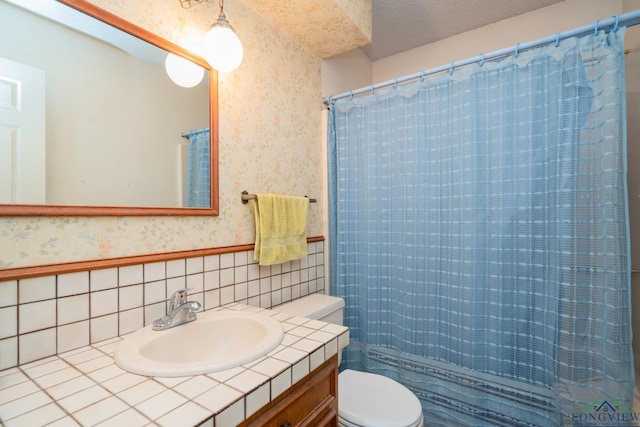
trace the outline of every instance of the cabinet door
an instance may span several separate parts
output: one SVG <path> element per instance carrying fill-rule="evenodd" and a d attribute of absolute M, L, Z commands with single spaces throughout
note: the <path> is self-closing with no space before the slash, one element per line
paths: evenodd
<path fill-rule="evenodd" d="M 278 398 L 243 423 L 244 426 L 286 427 L 307 426 L 311 427 L 324 426 L 337 427 L 338 410 L 337 387 L 337 357 L 334 356 Z"/>

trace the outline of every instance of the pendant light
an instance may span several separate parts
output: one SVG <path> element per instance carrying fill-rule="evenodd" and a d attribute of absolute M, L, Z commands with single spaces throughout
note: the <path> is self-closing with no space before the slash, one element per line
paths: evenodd
<path fill-rule="evenodd" d="M 165 68 L 168 75 L 175 84 L 187 88 L 193 87 L 199 84 L 202 80 L 204 76 L 204 69 L 198 65 L 183 57 L 170 53 L 169 53 L 165 60 Z"/>
<path fill-rule="evenodd" d="M 213 68 L 221 72 L 229 72 L 234 70 L 241 64 L 243 57 L 243 49 L 242 44 L 226 17 L 223 10 L 223 5 L 224 1 L 220 0 L 220 12 L 216 22 L 212 26 L 210 30 L 205 35 L 202 43 L 201 54 Z"/>

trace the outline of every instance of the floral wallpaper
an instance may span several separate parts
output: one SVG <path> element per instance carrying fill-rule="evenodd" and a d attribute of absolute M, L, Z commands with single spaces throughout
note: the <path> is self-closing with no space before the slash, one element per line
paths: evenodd
<path fill-rule="evenodd" d="M 255 239 L 252 202 L 246 205 L 240 202 L 241 190 L 316 197 L 320 203 L 310 206 L 308 223 L 308 236 L 320 236 L 323 232 L 322 203 L 322 164 L 323 150 L 321 122 L 321 60 L 295 42 L 239 0 L 226 0 L 225 13 L 244 44 L 244 61 L 235 72 L 219 75 L 220 216 L 216 217 L 0 217 L 0 269 L 158 253 L 253 243 Z M 192 49 L 218 15 L 218 1 L 210 1 L 189 9 L 182 9 L 178 0 L 91 0 L 96 4 L 172 41 Z"/>

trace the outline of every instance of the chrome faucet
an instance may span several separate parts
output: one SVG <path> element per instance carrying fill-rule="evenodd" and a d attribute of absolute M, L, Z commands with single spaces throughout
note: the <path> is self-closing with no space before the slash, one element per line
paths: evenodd
<path fill-rule="evenodd" d="M 197 316 L 196 311 L 201 308 L 201 304 L 196 301 L 187 301 L 187 289 L 180 289 L 172 294 L 169 300 L 169 309 L 167 315 L 154 321 L 152 325 L 152 330 L 163 330 L 196 320 Z"/>

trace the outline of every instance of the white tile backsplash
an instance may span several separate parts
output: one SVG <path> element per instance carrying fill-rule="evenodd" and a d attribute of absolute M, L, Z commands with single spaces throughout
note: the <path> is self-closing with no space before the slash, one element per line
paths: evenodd
<path fill-rule="evenodd" d="M 161 280 L 148 283 L 148 282 L 144 284 L 144 306 L 148 305 L 153 304 L 160 302 L 164 302 L 167 298 L 166 291 L 166 280 Z"/>
<path fill-rule="evenodd" d="M 56 323 L 56 300 L 54 299 L 49 300 L 19 305 L 18 313 L 19 333 L 26 333 L 51 327 L 54 327 Z"/>
<path fill-rule="evenodd" d="M 118 269 L 118 282 L 119 286 L 124 286 L 143 283 L 143 267 L 142 263 L 137 265 L 132 265 L 120 267 Z"/>
<path fill-rule="evenodd" d="M 204 257 L 204 270 L 206 271 L 219 270 L 220 266 L 220 256 L 218 255 L 210 255 Z"/>
<path fill-rule="evenodd" d="M 240 266 L 236 266 L 234 269 L 234 280 L 235 284 L 245 282 L 248 280 L 248 268 L 245 264 Z"/>
<path fill-rule="evenodd" d="M 0 341 L 0 369 L 6 369 L 10 367 L 16 366 L 18 363 L 18 340 L 17 336 L 1 340 Z"/>
<path fill-rule="evenodd" d="M 237 266 L 247 265 L 249 262 L 248 256 L 248 252 L 247 251 L 244 251 L 240 252 L 236 252 L 234 255 L 234 265 Z"/>
<path fill-rule="evenodd" d="M 115 336 L 118 336 L 118 316 L 117 312 L 112 314 L 93 318 L 90 321 L 90 333 L 91 343 L 96 343 Z"/>
<path fill-rule="evenodd" d="M 203 257 L 194 257 L 196 258 L 192 258 L 186 259 L 186 274 L 202 273 L 204 270 L 204 262 Z"/>
<path fill-rule="evenodd" d="M 120 311 L 127 310 L 143 306 L 143 286 L 141 283 L 140 285 L 124 286 L 119 288 L 119 307 L 118 305 Z"/>
<path fill-rule="evenodd" d="M 144 264 L 143 275 L 144 273 L 144 279 L 145 283 L 162 280 L 166 278 L 166 262 L 156 262 L 154 263 L 150 263 Z"/>
<path fill-rule="evenodd" d="M 95 317 L 118 312 L 118 289 L 110 289 L 108 290 L 94 292 L 90 293 L 91 317 Z"/>
<path fill-rule="evenodd" d="M 85 292 L 85 294 L 61 298 L 57 298 L 57 321 L 58 325 L 64 325 L 70 323 L 89 319 L 89 294 Z"/>
<path fill-rule="evenodd" d="M 60 352 L 67 351 L 81 347 L 86 346 L 90 344 L 90 324 L 88 320 L 74 323 L 58 327 L 57 335 L 58 347 L 57 351 Z"/>
<path fill-rule="evenodd" d="M 227 286 L 220 289 L 220 305 L 224 305 L 229 303 L 234 302 L 235 296 L 234 287 L 232 286 Z"/>
<path fill-rule="evenodd" d="M 205 292 L 204 297 L 204 309 L 207 310 L 220 306 L 220 293 L 219 289 L 209 291 Z"/>
<path fill-rule="evenodd" d="M 57 337 L 55 328 L 50 328 L 41 331 L 19 335 L 18 343 L 19 347 L 19 354 L 18 363 L 22 364 L 41 359 L 57 353 Z"/>
<path fill-rule="evenodd" d="M 220 270 L 220 285 L 221 287 L 225 287 L 233 284 L 234 282 L 234 269 L 232 268 L 228 268 Z"/>
<path fill-rule="evenodd" d="M 186 276 L 182 275 L 184 276 L 172 277 L 174 278 L 168 278 L 166 282 L 167 284 L 167 297 L 170 297 L 174 292 L 178 290 L 183 289 L 186 287 Z"/>
<path fill-rule="evenodd" d="M 176 260 L 166 261 L 166 277 L 171 278 L 184 276 L 186 273 L 186 261 L 183 259 Z"/>
<path fill-rule="evenodd" d="M 119 312 L 119 335 L 122 335 L 133 332 L 138 329 L 142 328 L 144 325 L 144 311 L 142 307 L 133 309 Z"/>
<path fill-rule="evenodd" d="M 18 301 L 18 281 L 13 279 L 12 281 L 8 281 L 2 286 L 0 286 L 0 307 L 4 307 L 8 306 L 17 305 Z"/>
<path fill-rule="evenodd" d="M 200 272 L 195 274 L 190 274 L 186 276 L 186 286 L 191 294 L 198 293 L 202 293 L 204 289 L 204 273 Z"/>
<path fill-rule="evenodd" d="M 89 291 L 89 271 L 84 271 L 82 272 L 69 273 L 58 275 L 57 282 L 57 296 L 60 297 L 85 293 Z"/>
<path fill-rule="evenodd" d="M 241 302 L 257 307 L 268 308 L 313 292 L 324 291 L 324 266 L 301 268 L 316 264 L 322 260 L 323 242 L 309 244 L 309 254 L 304 261 L 294 261 L 272 266 L 259 266 L 253 259 L 253 250 L 107 268 L 0 282 L 0 369 L 4 369 L 135 331 L 167 313 L 167 298 L 178 289 L 191 288 L 190 299 L 201 302 L 205 311 L 233 302 Z"/>
<path fill-rule="evenodd" d="M 228 253 L 220 255 L 220 269 L 222 269 L 231 268 L 235 266 L 235 255 L 232 253 Z"/>
<path fill-rule="evenodd" d="M 220 286 L 220 273 L 218 269 L 214 271 L 206 271 L 204 274 L 204 290 L 206 291 L 219 288 Z"/>
<path fill-rule="evenodd" d="M 0 339 L 8 337 L 17 335 L 17 306 L 13 306 L 4 308 L 0 308 Z"/>
<path fill-rule="evenodd" d="M 19 298 L 18 302 L 21 304 L 55 298 L 56 294 L 56 276 L 44 276 L 33 278 L 23 279 L 19 281 Z"/>
<path fill-rule="evenodd" d="M 96 291 L 110 289 L 118 287 L 118 268 L 105 268 L 107 269 L 94 270 L 90 271 L 90 291 Z"/>

